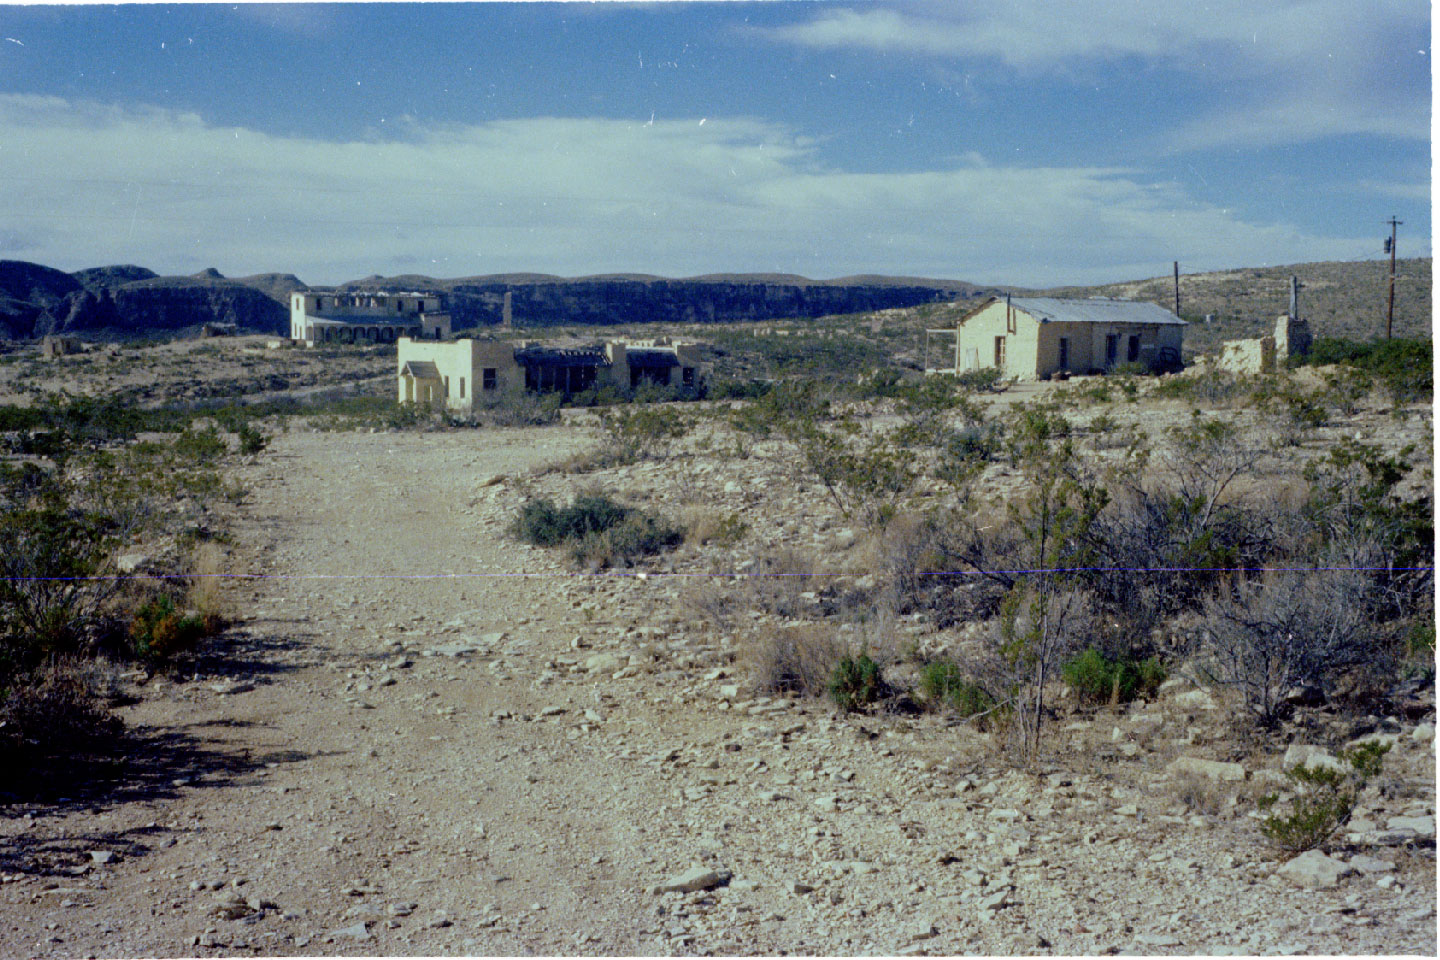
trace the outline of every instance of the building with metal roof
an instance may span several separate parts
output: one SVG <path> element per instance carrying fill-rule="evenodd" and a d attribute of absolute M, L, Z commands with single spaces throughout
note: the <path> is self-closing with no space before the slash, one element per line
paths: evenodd
<path fill-rule="evenodd" d="M 1172 312 L 1153 303 L 1102 298 L 1070 299 L 1039 297 L 992 297 L 961 317 L 953 329 L 926 330 L 926 374 L 956 374 L 984 368 L 997 368 L 1006 379 L 1042 380 L 1074 373 L 1104 373 L 1124 364 L 1138 364 L 1153 371 L 1179 370 L 1185 322 Z M 953 350 L 945 341 L 953 336 Z"/>

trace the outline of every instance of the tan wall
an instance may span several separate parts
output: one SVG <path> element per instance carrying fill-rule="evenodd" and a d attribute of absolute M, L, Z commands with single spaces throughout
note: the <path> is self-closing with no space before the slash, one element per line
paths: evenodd
<path fill-rule="evenodd" d="M 1238 374 L 1254 374 L 1272 372 L 1276 369 L 1276 345 L 1275 338 L 1269 335 L 1259 338 L 1229 341 L 1222 344 L 1221 351 L 1217 359 L 1217 366 L 1221 369 Z"/>
<path fill-rule="evenodd" d="M 1007 305 L 1001 300 L 984 308 L 960 325 L 958 337 L 962 372 L 967 369 L 967 351 L 972 349 L 977 352 L 978 368 L 994 367 L 994 343 L 996 337 L 1004 336 L 1006 340 L 1006 358 L 1002 376 L 1026 380 L 1035 379 L 1040 326 L 1033 318 L 1016 308 L 1012 308 L 1015 320 L 1015 333 L 1007 332 Z"/>
<path fill-rule="evenodd" d="M 397 344 L 397 365 L 398 397 L 402 403 L 408 400 L 407 392 L 416 389 L 402 372 L 408 361 L 429 361 L 435 364 L 441 377 L 441 396 L 433 398 L 432 402 L 443 400 L 448 409 L 470 411 L 477 402 L 483 404 L 504 395 L 522 392 L 524 388 L 523 369 L 514 361 L 514 345 L 506 342 L 463 339 L 453 342 L 419 341 L 402 337 Z M 483 387 L 486 369 L 495 370 L 496 384 L 493 390 L 488 391 Z"/>

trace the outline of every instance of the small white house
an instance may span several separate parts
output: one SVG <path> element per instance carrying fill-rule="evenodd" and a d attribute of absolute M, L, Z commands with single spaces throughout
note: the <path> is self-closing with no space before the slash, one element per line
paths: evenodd
<path fill-rule="evenodd" d="M 1100 298 L 1072 299 L 1037 297 L 993 297 L 961 317 L 954 329 L 927 330 L 926 374 L 953 374 L 994 367 L 1007 379 L 1044 380 L 1058 373 L 1102 373 L 1124 363 L 1137 363 L 1154 370 L 1179 370 L 1185 321 L 1154 303 Z M 931 342 L 936 337 L 954 336 L 953 353 L 941 347 L 932 367 Z"/>

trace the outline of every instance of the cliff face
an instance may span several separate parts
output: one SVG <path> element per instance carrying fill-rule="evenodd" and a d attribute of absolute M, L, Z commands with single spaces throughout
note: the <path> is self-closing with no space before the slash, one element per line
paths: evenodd
<path fill-rule="evenodd" d="M 147 268 L 130 265 L 93 268 L 69 274 L 40 265 L 18 261 L 0 261 L 0 338 L 21 339 L 62 332 L 110 334 L 120 336 L 143 335 L 152 331 L 173 331 L 211 322 L 235 323 L 245 332 L 282 333 L 288 328 L 288 308 L 267 292 L 287 290 L 300 282 L 291 276 L 266 275 L 232 282 L 211 269 L 191 277 L 159 277 Z"/>
<path fill-rule="evenodd" d="M 416 275 L 368 278 L 342 286 L 353 288 L 378 287 L 442 292 L 456 330 L 501 324 L 508 293 L 514 325 L 526 327 L 664 322 L 718 323 L 852 313 L 971 298 L 991 292 L 966 283 L 913 278 L 859 277 L 820 282 L 793 275 L 719 275 L 674 279 L 643 275 L 611 275 L 571 278 L 534 274 L 512 274 L 445 280 Z M 291 274 L 265 274 L 231 280 L 211 268 L 189 277 L 160 277 L 145 268 L 131 265 L 93 268 L 69 275 L 42 265 L 0 261 L 0 337 L 28 338 L 58 331 L 134 337 L 153 331 L 172 332 L 210 322 L 235 323 L 242 332 L 280 334 L 288 329 L 288 294 L 309 288 Z"/>
<path fill-rule="evenodd" d="M 568 324 L 611 324 L 665 322 L 717 323 L 853 313 L 961 299 L 982 294 L 979 288 L 940 281 L 931 284 L 840 282 L 819 283 L 797 278 L 778 281 L 745 277 L 680 279 L 614 277 L 610 278 L 536 279 L 514 282 L 498 278 L 474 278 L 445 282 L 430 281 L 433 287 L 444 290 L 455 329 L 501 324 L 505 294 L 510 294 L 512 319 L 517 326 L 538 327 Z"/>

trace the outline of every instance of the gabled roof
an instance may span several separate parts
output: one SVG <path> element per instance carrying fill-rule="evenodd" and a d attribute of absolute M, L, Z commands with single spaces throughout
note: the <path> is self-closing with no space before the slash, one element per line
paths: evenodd
<path fill-rule="evenodd" d="M 406 361 L 401 371 L 403 375 L 407 375 L 417 379 L 436 380 L 442 379 L 436 364 L 430 361 L 413 361 Z"/>
<path fill-rule="evenodd" d="M 1126 323 L 1137 324 L 1186 325 L 1184 321 L 1169 310 L 1149 302 L 1101 298 L 1069 299 L 1042 297 L 1011 297 L 1011 306 L 1034 317 L 1040 322 Z M 961 319 L 961 323 L 995 302 L 1004 302 L 1004 298 L 994 296 Z"/>

